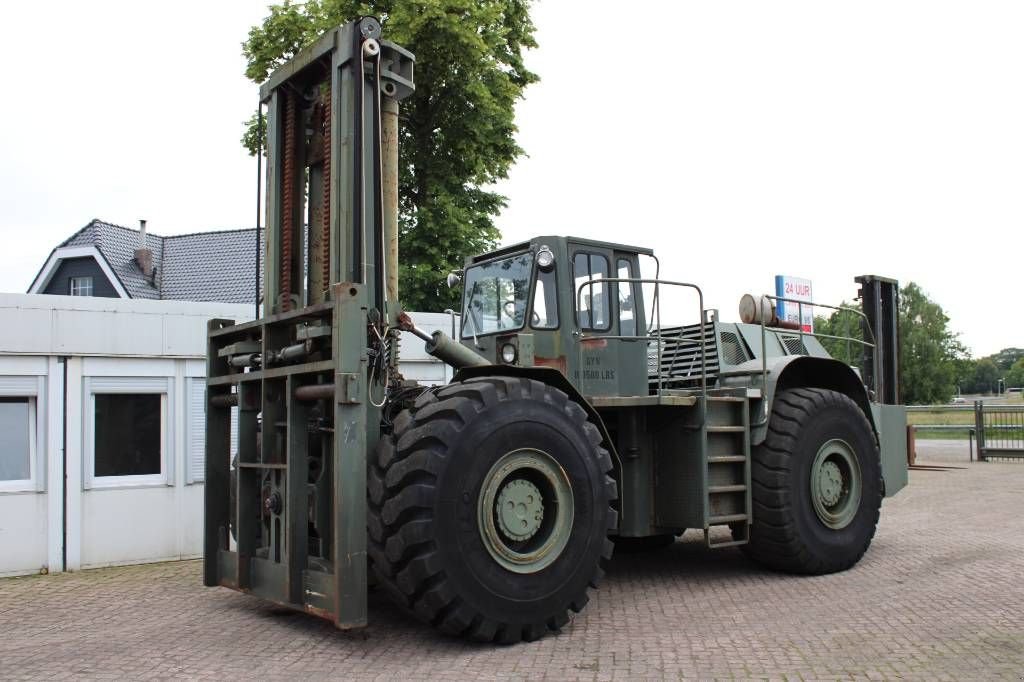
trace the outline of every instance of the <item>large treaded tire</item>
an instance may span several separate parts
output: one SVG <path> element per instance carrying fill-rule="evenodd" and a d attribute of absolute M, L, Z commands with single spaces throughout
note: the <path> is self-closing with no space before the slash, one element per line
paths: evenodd
<path fill-rule="evenodd" d="M 413 408 L 395 418 L 393 433 L 382 437 L 368 468 L 368 550 L 371 568 L 384 591 L 419 618 L 449 634 L 502 643 L 534 640 L 569 623 L 569 611 L 579 612 L 588 601 L 587 587 L 596 585 L 614 548 L 606 533 L 616 525 L 616 484 L 610 476 L 612 462 L 595 425 L 588 421 L 585 411 L 563 392 L 536 380 L 502 377 L 485 377 L 455 383 L 419 396 Z M 512 449 L 533 447 L 551 453 L 563 469 L 572 487 L 574 515 L 568 542 L 550 565 L 528 574 L 511 572 L 494 560 L 480 536 L 477 504 L 483 481 L 492 464 Z"/>
<path fill-rule="evenodd" d="M 746 555 L 773 570 L 818 575 L 846 570 L 858 562 L 870 545 L 878 522 L 883 488 L 879 451 L 872 428 L 860 407 L 846 395 L 826 389 L 800 388 L 783 391 L 776 395 L 765 441 L 754 450 L 752 465 L 753 524 L 750 529 L 750 542 L 742 547 Z M 812 464 L 820 448 L 831 439 L 840 439 L 850 445 L 860 466 L 862 484 L 861 499 L 854 516 L 847 526 L 834 530 L 821 521 L 811 500 L 810 483 Z"/>

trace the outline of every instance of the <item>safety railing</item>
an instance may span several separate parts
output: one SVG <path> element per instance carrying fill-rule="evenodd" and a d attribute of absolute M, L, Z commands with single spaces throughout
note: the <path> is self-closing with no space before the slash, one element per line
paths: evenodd
<path fill-rule="evenodd" d="M 779 327 L 772 327 L 773 331 L 780 329 L 799 335 L 801 347 L 805 348 L 803 337 L 826 338 L 847 342 L 848 359 L 850 348 L 850 343 L 856 343 L 871 349 L 873 361 L 872 366 L 877 368 L 877 342 L 866 315 L 861 311 L 855 308 L 804 301 L 766 294 L 761 297 L 776 302 L 793 303 L 798 306 L 798 329 L 787 329 Z M 803 326 L 803 312 L 805 305 L 809 308 L 822 308 L 853 313 L 863 319 L 862 327 L 870 337 L 870 342 L 850 336 L 842 336 L 813 332 L 805 332 Z M 767 385 L 767 329 L 768 325 L 762 313 L 760 324 L 761 329 L 762 357 L 762 386 Z M 873 373 L 871 378 L 872 384 L 870 388 L 873 393 L 876 389 L 876 378 Z"/>
<path fill-rule="evenodd" d="M 577 344 L 578 363 L 582 368 L 582 355 L 586 338 L 596 338 L 611 340 L 657 342 L 657 389 L 659 393 L 663 390 L 662 363 L 662 341 L 668 339 L 683 345 L 699 345 L 701 357 L 701 373 L 700 377 L 701 395 L 707 397 L 707 363 L 705 317 L 702 289 L 696 284 L 651 278 L 603 278 L 590 278 L 578 285 L 575 298 L 574 333 L 581 342 Z M 654 325 L 648 325 L 647 333 L 643 335 L 615 335 L 601 334 L 585 335 L 580 320 L 582 290 L 589 288 L 591 292 L 591 306 L 588 310 L 593 316 L 593 287 L 605 283 L 653 284 L 656 289 L 652 301 L 652 310 L 654 318 Z M 661 285 L 693 289 L 698 295 L 700 341 L 683 337 L 681 331 L 679 337 L 665 337 L 661 335 L 661 315 L 659 289 Z M 609 305 L 609 316 L 613 312 Z"/>

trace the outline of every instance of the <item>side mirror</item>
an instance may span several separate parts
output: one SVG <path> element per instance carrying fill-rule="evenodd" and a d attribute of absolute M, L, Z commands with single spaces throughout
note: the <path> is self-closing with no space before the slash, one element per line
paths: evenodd
<path fill-rule="evenodd" d="M 461 271 L 453 271 L 448 274 L 446 280 L 447 286 L 451 289 L 458 285 L 462 281 Z"/>

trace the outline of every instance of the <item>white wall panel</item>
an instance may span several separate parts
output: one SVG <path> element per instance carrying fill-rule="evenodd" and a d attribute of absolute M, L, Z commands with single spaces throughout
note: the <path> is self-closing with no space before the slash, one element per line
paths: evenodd
<path fill-rule="evenodd" d="M 48 565 L 47 538 L 47 495 L 33 492 L 0 494 L 0 576 L 36 573 Z"/>
<path fill-rule="evenodd" d="M 0 355 L 0 376 L 9 376 L 44 375 L 48 373 L 47 361 L 47 357 L 26 356 Z M 3 327 L 3 321 L 0 317 L 0 327 Z M 0 351 L 5 350 L 1 346 Z"/>
<path fill-rule="evenodd" d="M 57 354 L 96 354 L 160 356 L 163 349 L 163 330 L 162 319 L 159 314 L 100 312 L 77 310 L 59 311 L 54 320 L 54 334 L 55 350 Z"/>
<path fill-rule="evenodd" d="M 83 568 L 130 563 L 138 563 L 179 558 L 178 546 L 176 488 L 167 486 L 121 489 L 96 489 L 85 491 L 82 496 L 82 518 L 81 563 Z"/>
<path fill-rule="evenodd" d="M 47 309 L 12 307 L 0 307 L 0 353 L 36 353 L 49 351 L 53 346 L 52 311 Z"/>
<path fill-rule="evenodd" d="M 83 361 L 83 371 L 86 376 L 95 377 L 158 377 L 164 379 L 175 375 L 175 360 L 157 357 L 153 358 L 97 357 L 85 357 Z"/>

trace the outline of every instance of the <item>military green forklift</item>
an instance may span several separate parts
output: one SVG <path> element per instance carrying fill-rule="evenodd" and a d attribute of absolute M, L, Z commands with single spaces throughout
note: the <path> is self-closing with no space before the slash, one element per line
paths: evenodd
<path fill-rule="evenodd" d="M 471 258 L 448 281 L 464 289 L 457 338 L 422 331 L 398 303 L 397 154 L 399 101 L 413 91 L 413 54 L 382 39 L 378 21 L 364 18 L 333 30 L 278 70 L 260 90 L 267 113 L 267 222 L 263 276 L 263 318 L 245 324 L 215 319 L 209 324 L 204 583 L 242 591 L 325 618 L 344 630 L 367 625 L 367 592 L 372 583 L 415 616 L 447 633 L 502 644 L 534 639 L 561 628 L 585 606 L 615 549 L 664 546 L 689 529 L 699 530 L 710 548 L 737 547 L 761 566 L 799 574 L 824 574 L 851 568 L 865 553 L 874 535 L 882 500 L 907 484 L 905 417 L 898 389 L 897 282 L 882 277 L 860 276 L 862 334 L 844 341 L 864 348 L 862 366 L 854 368 L 829 356 L 819 336 L 778 317 L 781 297 L 743 297 L 740 323 L 722 323 L 694 284 L 664 280 L 651 249 L 549 235 Z M 403 379 L 398 368 L 400 332 L 421 337 L 429 353 L 456 368 L 452 383 L 428 388 Z M 686 290 L 696 300 L 685 326 L 661 325 L 661 303 L 670 289 Z"/>

